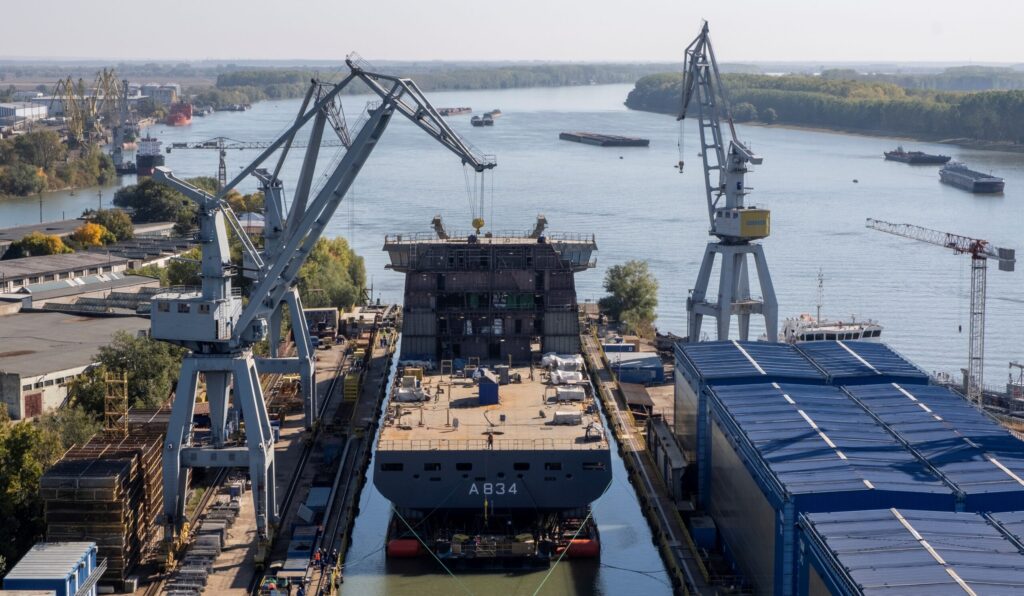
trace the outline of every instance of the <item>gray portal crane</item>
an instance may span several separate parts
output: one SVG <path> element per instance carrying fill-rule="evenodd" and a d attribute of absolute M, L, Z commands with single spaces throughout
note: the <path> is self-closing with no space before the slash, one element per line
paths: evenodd
<path fill-rule="evenodd" d="M 763 314 L 768 342 L 778 340 L 778 307 L 770 274 L 761 245 L 751 241 L 767 237 L 770 230 L 770 211 L 745 205 L 744 199 L 751 189 L 743 184 L 750 165 L 762 164 L 762 158 L 754 154 L 745 144 L 738 140 L 726 92 L 710 41 L 708 23 L 704 22 L 700 34 L 685 50 L 681 111 L 678 120 L 683 120 L 695 109 L 700 137 L 710 234 L 718 239 L 707 244 L 696 284 L 687 300 L 689 342 L 699 341 L 703 316 L 708 315 L 716 318 L 718 340 L 728 340 L 732 315 L 737 315 L 740 339 L 748 340 L 751 314 Z M 722 258 L 717 299 L 709 302 L 706 295 L 716 255 Z M 760 301 L 750 296 L 747 256 L 753 256 L 762 295 Z M 723 142 L 722 121 L 727 124 L 730 136 L 728 147 Z M 677 165 L 683 172 L 683 161 Z"/>
<path fill-rule="evenodd" d="M 866 222 L 866 227 L 876 230 L 951 249 L 957 254 L 967 254 L 971 256 L 971 296 L 967 377 L 967 394 L 970 402 L 982 405 L 984 361 L 985 315 L 987 284 L 987 264 L 989 260 L 997 261 L 1000 271 L 1013 271 L 1015 266 L 1015 250 L 995 247 L 985 240 L 939 231 L 910 224 L 899 224 L 868 218 Z"/>
<path fill-rule="evenodd" d="M 198 205 L 201 289 L 170 290 L 153 297 L 152 337 L 186 347 L 165 442 L 163 455 L 165 538 L 172 543 L 179 540 L 185 517 L 187 467 L 247 467 L 250 475 L 259 540 L 267 540 L 277 519 L 273 438 L 258 376 L 259 372 L 286 372 L 293 364 L 290 360 L 272 357 L 257 361 L 252 352 L 253 345 L 269 336 L 271 349 L 275 349 L 274 327 L 279 325 L 282 305 L 287 304 L 292 313 L 297 346 L 309 348 L 308 331 L 301 322 L 301 306 L 295 286 L 298 272 L 396 113 L 403 115 L 479 173 L 496 166 L 493 157 L 481 155 L 452 130 L 411 80 L 370 72 L 362 62 L 351 57 L 345 61 L 350 71 L 341 81 L 317 92 L 322 83 L 314 80 L 292 125 L 252 162 L 213 195 L 177 178 L 166 168 L 159 168 L 153 179 L 183 193 Z M 344 89 L 358 80 L 381 99 L 373 103 L 342 158 L 328 167 L 323 182 L 314 188 L 314 175 L 325 128 L 330 118 L 330 104 Z M 223 197 L 249 175 L 255 175 L 266 195 L 264 250 L 256 250 Z M 309 124 L 305 153 L 290 207 L 286 211 L 279 174 L 288 152 L 296 143 L 296 134 Z M 241 240 L 246 267 L 256 277 L 247 303 L 233 285 L 227 230 L 229 225 Z M 193 441 L 192 421 L 200 373 L 205 376 L 211 419 L 211 441 L 201 445 Z M 245 446 L 231 446 L 225 443 L 229 399 L 245 421 Z M 280 149 L 280 155 L 272 169 L 262 166 Z M 315 417 L 317 409 L 313 403 L 307 407 Z"/>

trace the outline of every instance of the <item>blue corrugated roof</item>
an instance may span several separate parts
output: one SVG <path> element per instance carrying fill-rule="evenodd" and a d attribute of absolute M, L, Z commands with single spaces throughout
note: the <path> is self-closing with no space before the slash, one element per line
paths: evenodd
<path fill-rule="evenodd" d="M 703 384 L 718 384 L 764 382 L 788 382 L 825 383 L 825 375 L 819 370 L 792 345 L 762 342 L 718 341 L 714 342 L 682 343 L 676 344 L 677 363 L 687 377 Z"/>
<path fill-rule="evenodd" d="M 946 486 L 887 431 L 838 388 L 826 386 L 766 383 L 750 385 L 711 386 L 712 402 L 716 418 L 727 432 L 741 434 L 755 450 L 747 459 L 762 460 L 747 465 L 766 465 L 777 482 L 791 495 L 821 495 L 820 506 L 832 507 L 836 510 L 900 505 L 917 501 L 922 508 L 954 508 L 953 491 Z M 841 503 L 827 494 L 857 492 L 861 495 Z"/>
<path fill-rule="evenodd" d="M 802 536 L 808 559 L 828 583 L 838 584 L 850 593 L 873 594 L 968 594 L 963 585 L 979 594 L 1024 594 L 1024 555 L 995 527 L 982 516 L 972 513 L 963 513 L 884 509 L 885 510 L 806 514 L 801 518 Z"/>
<path fill-rule="evenodd" d="M 847 391 L 930 464 L 958 488 L 966 497 L 965 508 L 970 511 L 1008 511 L 1024 507 L 1024 443 L 1015 438 L 987 415 L 947 388 L 935 386 L 903 386 L 896 384 L 883 384 L 846 387 Z"/>
<path fill-rule="evenodd" d="M 928 383 L 928 375 L 904 357 L 885 344 L 862 341 L 818 341 L 798 344 L 796 348 L 828 376 L 830 383 L 839 385 L 865 383 L 891 382 L 924 384 Z"/>

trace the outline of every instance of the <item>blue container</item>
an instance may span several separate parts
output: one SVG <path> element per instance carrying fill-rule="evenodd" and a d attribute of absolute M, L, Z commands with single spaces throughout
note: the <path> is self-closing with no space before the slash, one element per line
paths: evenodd
<path fill-rule="evenodd" d="M 798 350 L 827 375 L 830 384 L 841 385 L 871 384 L 876 383 L 925 384 L 929 382 L 928 375 L 907 359 L 887 345 L 873 342 L 857 341 L 818 341 L 797 344 Z"/>
<path fill-rule="evenodd" d="M 844 390 L 923 462 L 937 473 L 958 495 L 959 509 L 976 512 L 1002 512 L 1024 509 L 1024 443 L 1014 437 L 983 411 L 971 405 L 961 396 L 944 387 L 890 384 L 852 386 Z"/>
<path fill-rule="evenodd" d="M 720 341 L 716 342 L 684 343 L 680 342 L 675 345 L 674 431 L 679 438 L 686 458 L 691 462 L 699 462 L 707 457 L 701 450 L 707 445 L 707 388 L 711 385 L 721 386 L 739 384 L 780 382 L 818 384 L 826 384 L 826 376 L 792 345 L 760 342 Z"/>
<path fill-rule="evenodd" d="M 486 382 L 481 382 L 479 386 L 479 405 L 494 405 L 499 403 L 499 385 L 494 383 Z"/>
<path fill-rule="evenodd" d="M 636 345 L 632 343 L 620 342 L 614 343 L 602 343 L 602 348 L 605 353 L 627 353 L 636 352 Z"/>
<path fill-rule="evenodd" d="M 331 487 L 311 487 L 308 492 L 305 503 L 306 507 L 315 512 L 320 513 L 325 511 L 331 492 Z"/>
<path fill-rule="evenodd" d="M 717 530 L 714 522 L 712 518 L 708 516 L 696 516 L 691 518 L 690 523 L 690 529 L 691 535 L 696 545 L 700 548 L 710 551 L 716 547 L 717 541 Z"/>
<path fill-rule="evenodd" d="M 101 574 L 97 569 L 97 545 L 93 542 L 41 542 L 34 545 L 8 574 L 3 580 L 3 589 L 8 590 L 49 590 L 55 592 L 56 596 L 74 596 L 80 593 L 84 596 L 96 596 L 96 584 Z"/>
<path fill-rule="evenodd" d="M 979 514 L 896 509 L 869 511 L 807 514 L 801 517 L 799 542 L 800 564 L 797 593 L 803 596 L 826 593 L 838 595 L 881 594 L 1018 594 L 1024 591 L 1024 556 L 1001 529 Z"/>
<path fill-rule="evenodd" d="M 715 520 L 725 550 L 760 594 L 794 595 L 797 584 L 797 521 L 800 514 L 900 507 L 953 512 L 958 504 L 954 491 L 887 430 L 837 387 L 771 383 L 767 384 L 714 386 L 708 391 L 710 412 L 708 460 L 701 462 L 701 499 Z"/>

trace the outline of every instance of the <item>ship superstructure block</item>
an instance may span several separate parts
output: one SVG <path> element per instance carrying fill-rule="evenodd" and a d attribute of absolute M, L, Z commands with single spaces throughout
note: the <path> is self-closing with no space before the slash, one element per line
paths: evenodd
<path fill-rule="evenodd" d="M 432 234 L 387 235 L 384 246 L 390 257 L 389 268 L 406 274 L 401 359 L 436 361 L 454 358 L 487 358 L 520 363 L 529 361 L 532 343 L 539 341 L 542 352 L 576 353 L 580 351 L 578 318 L 574 274 L 595 266 L 596 240 L 588 235 L 529 233 L 485 235 Z"/>

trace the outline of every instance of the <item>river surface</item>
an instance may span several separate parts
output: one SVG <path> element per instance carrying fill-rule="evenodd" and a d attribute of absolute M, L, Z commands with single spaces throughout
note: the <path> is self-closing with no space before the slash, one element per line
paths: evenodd
<path fill-rule="evenodd" d="M 914 167 L 882 160 L 882 152 L 898 145 L 899 140 L 779 127 L 739 126 L 739 134 L 765 161 L 746 180 L 754 189 L 747 202 L 772 208 L 772 236 L 763 241 L 783 317 L 814 311 L 819 268 L 825 276 L 824 311 L 825 316 L 874 318 L 884 325 L 883 339 L 927 370 L 955 372 L 966 364 L 970 259 L 940 248 L 865 229 L 865 217 L 915 224 L 987 239 L 999 246 L 1024 250 L 1024 154 L 969 150 L 954 146 L 904 141 L 906 147 L 945 155 L 1006 178 L 1005 194 L 981 197 L 938 183 L 937 167 Z M 632 259 L 646 259 L 660 282 L 658 329 L 686 334 L 685 299 L 706 245 L 708 223 L 695 127 L 689 122 L 680 151 L 678 124 L 669 116 L 627 110 L 622 104 L 630 85 L 430 93 L 434 106 L 471 106 L 479 112 L 499 107 L 504 114 L 493 127 L 471 128 L 468 115 L 448 119 L 454 128 L 484 152 L 497 155 L 498 167 L 487 180 L 485 217 L 493 230 L 527 230 L 538 213 L 546 214 L 551 230 L 595 234 L 599 248 L 597 269 L 576 276 L 580 299 L 598 299 L 606 267 Z M 385 563 L 381 549 L 390 507 L 368 480 L 346 565 L 346 589 L 357 594 L 534 594 L 579 594 L 668 593 L 664 572 L 620 460 L 616 458 L 614 484 L 594 508 L 604 542 L 601 563 L 562 562 L 553 572 L 446 577 L 423 565 L 401 566 Z M 474 201 L 467 190 L 467 173 L 456 158 L 408 122 L 397 116 L 330 224 L 327 234 L 346 236 L 365 259 L 376 295 L 385 301 L 401 301 L 404 277 L 385 269 L 384 234 L 428 232 L 432 216 L 441 214 L 450 229 L 467 230 Z M 1007 361 L 1024 359 L 1024 283 L 1021 272 L 1005 273 L 989 268 L 986 384 L 1004 382 Z M 286 127 L 298 109 L 298 99 L 258 103 L 247 113 L 218 113 L 181 128 L 156 127 L 151 131 L 166 144 L 225 136 L 241 140 L 271 140 Z M 97 188 L 43 196 L 44 219 L 70 217 L 98 204 Z M 599 148 L 558 140 L 558 132 L 582 130 L 651 138 L 650 148 Z M 166 160 L 179 176 L 215 175 L 217 151 L 175 150 Z M 4 226 L 39 221 L 39 199 L 0 200 L 0 221 Z M 237 173 L 256 151 L 229 152 L 228 176 Z M 345 97 L 346 113 L 354 123 L 368 97 Z M 301 151 L 285 166 L 285 184 L 294 184 Z M 673 167 L 681 157 L 687 164 L 682 175 Z M 239 189 L 253 191 L 255 182 L 246 179 Z M 113 196 L 110 188 L 103 190 L 105 204 Z M 764 330 L 755 319 L 755 336 Z"/>
<path fill-rule="evenodd" d="M 883 338 L 927 370 L 956 371 L 966 363 L 970 260 L 944 249 L 865 229 L 865 217 L 905 222 L 988 239 L 997 245 L 1024 250 L 1024 154 L 963 149 L 956 146 L 903 141 L 907 147 L 944 154 L 1007 179 L 1004 195 L 978 196 L 939 183 L 936 167 L 914 167 L 882 160 L 881 152 L 898 144 L 900 140 L 778 127 L 739 126 L 740 134 L 765 160 L 746 180 L 754 189 L 747 202 L 772 208 L 772 236 L 763 241 L 783 317 L 815 310 L 818 269 L 825 273 L 824 315 L 874 318 L 885 326 Z M 680 159 L 678 124 L 669 116 L 627 110 L 622 104 L 630 85 L 430 93 L 435 106 L 471 106 L 479 112 L 499 107 L 504 113 L 494 127 L 472 128 L 466 115 L 448 119 L 454 128 L 482 150 L 497 156 L 498 165 L 489 179 L 485 217 L 494 230 L 526 230 L 538 213 L 546 214 L 551 230 L 592 233 L 598 241 L 598 268 L 576 276 L 580 299 L 600 298 L 603 273 L 608 266 L 635 258 L 647 259 L 660 282 L 658 328 L 685 334 L 685 300 L 707 241 L 707 218 L 695 128 L 689 123 L 681 155 L 687 164 L 681 176 L 673 166 Z M 381 250 L 384 234 L 428 231 L 431 217 L 441 213 L 450 229 L 469 229 L 471 201 L 459 160 L 402 118 L 397 116 L 330 224 L 327 234 L 347 236 L 364 258 L 377 296 L 387 301 L 401 301 L 403 276 L 385 270 L 386 256 Z M 986 383 L 1003 383 L 1009 359 L 1024 359 L 1024 282 L 1021 271 L 1006 274 L 989 267 Z M 243 140 L 269 140 L 284 129 L 297 110 L 298 99 L 259 103 L 246 113 L 217 113 L 181 128 L 154 127 L 153 132 L 166 142 L 201 140 L 220 135 Z M 558 140 L 559 131 L 584 130 L 650 137 L 651 148 L 600 148 Z M 74 197 L 65 192 L 42 197 L 46 220 L 75 215 L 98 204 L 96 189 L 80 189 Z M 182 176 L 215 175 L 217 156 L 213 150 L 176 151 L 167 156 L 167 164 Z M 33 198 L 0 200 L 0 222 L 7 225 L 39 221 L 39 200 Z M 256 152 L 229 151 L 228 174 L 236 173 Z M 355 121 L 368 98 L 355 96 L 345 98 L 348 120 Z M 286 166 L 285 183 L 293 183 L 301 152 Z M 247 179 L 240 188 L 252 191 L 255 182 Z M 113 189 L 102 190 L 108 205 Z"/>

